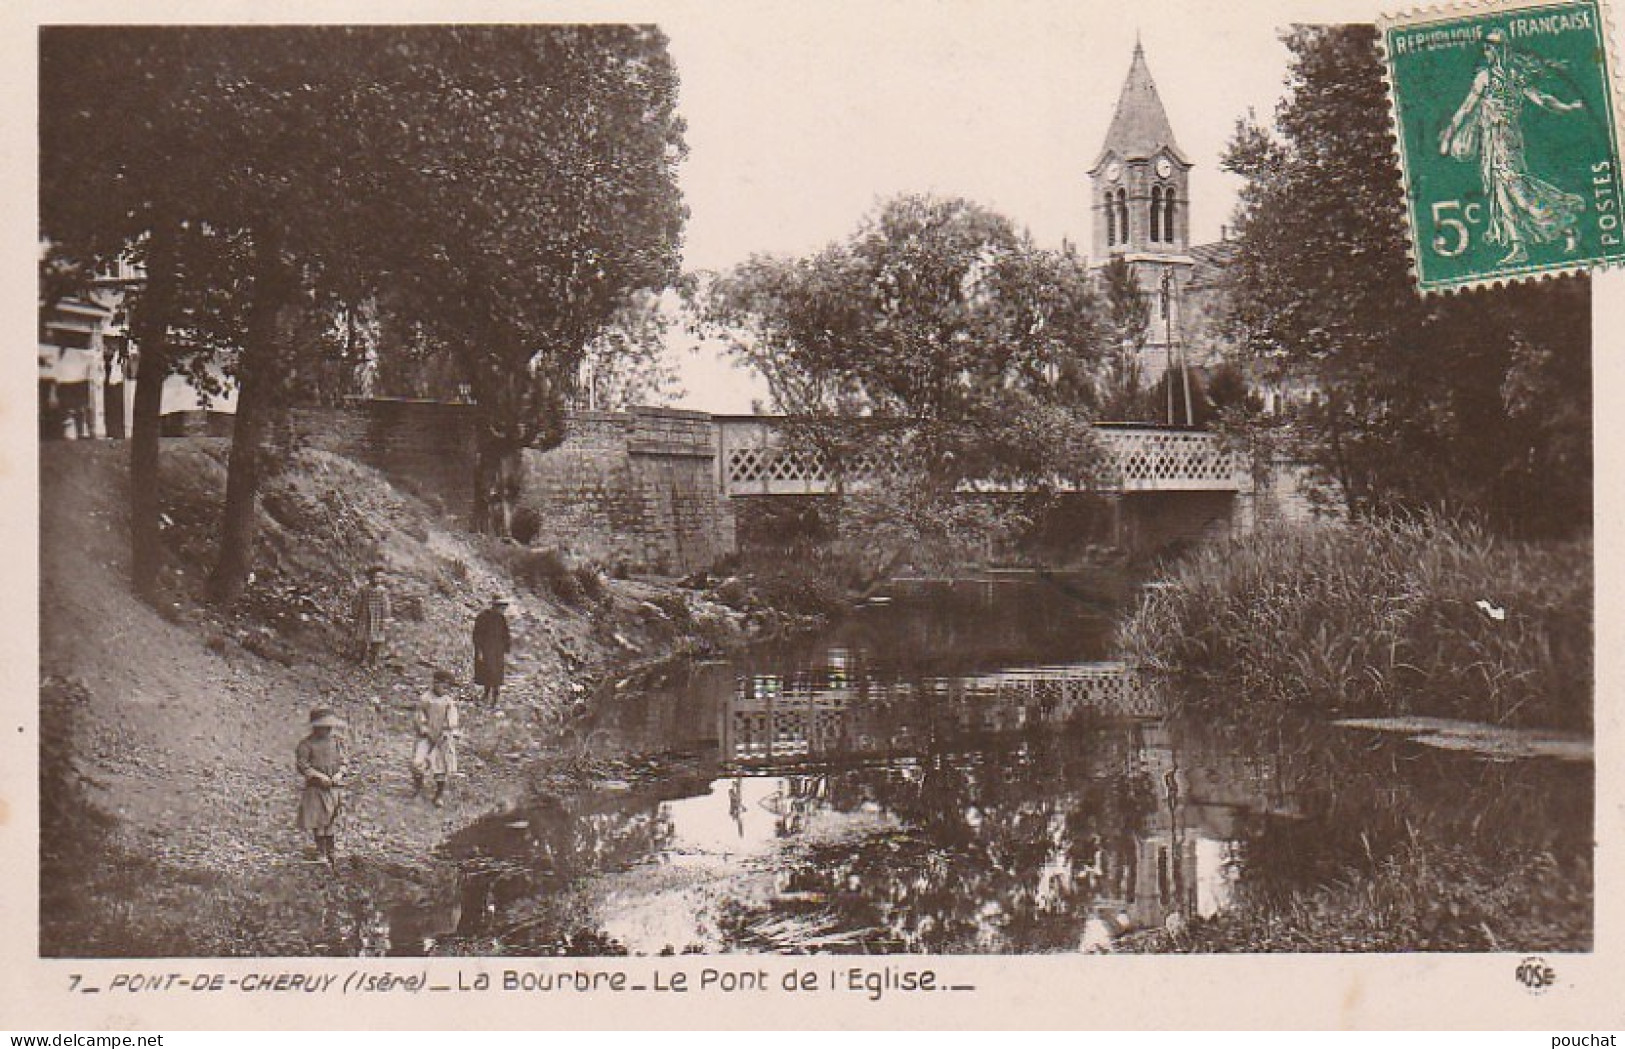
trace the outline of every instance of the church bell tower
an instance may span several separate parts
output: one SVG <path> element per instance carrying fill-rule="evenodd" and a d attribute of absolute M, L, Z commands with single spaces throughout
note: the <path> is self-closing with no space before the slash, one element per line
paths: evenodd
<path fill-rule="evenodd" d="M 1093 230 L 1091 256 L 1099 266 L 1118 255 L 1131 264 L 1150 305 L 1150 322 L 1144 364 L 1145 381 L 1155 383 L 1168 367 L 1181 339 L 1180 292 L 1189 281 L 1194 260 L 1189 253 L 1189 175 L 1192 165 L 1178 145 L 1141 47 L 1137 42 L 1108 133 L 1094 166 L 1090 171 Z"/>

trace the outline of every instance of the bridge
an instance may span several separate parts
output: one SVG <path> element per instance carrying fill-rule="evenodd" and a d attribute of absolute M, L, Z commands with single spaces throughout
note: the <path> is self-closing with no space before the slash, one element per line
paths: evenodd
<path fill-rule="evenodd" d="M 820 496 L 835 490 L 834 474 L 794 420 L 761 416 L 720 415 L 662 408 L 636 408 L 622 413 L 572 412 L 564 445 L 546 452 L 526 452 L 526 499 L 544 525 L 535 542 L 564 545 L 584 556 L 676 573 L 698 571 L 737 549 L 752 520 L 770 520 L 772 497 Z M 1271 474 L 1256 489 L 1244 456 L 1226 449 L 1215 435 L 1202 431 L 1122 424 L 1098 425 L 1108 461 L 1090 489 L 1070 497 L 1080 545 L 1101 544 L 1132 552 L 1148 551 L 1250 527 L 1258 520 L 1282 516 L 1298 499 Z M 371 399 L 333 408 L 295 410 L 293 425 L 309 447 L 341 454 L 376 468 L 465 527 L 476 448 L 477 411 L 468 405 Z M 845 463 L 844 482 L 849 488 L 883 481 L 897 466 L 879 454 L 877 441 L 866 455 Z"/>
<path fill-rule="evenodd" d="M 1091 490 L 1106 493 L 1192 492 L 1236 493 L 1252 491 L 1251 473 L 1243 456 L 1224 447 L 1216 435 L 1206 431 L 1106 423 L 1095 428 L 1107 456 L 1106 469 Z M 795 423 L 778 416 L 712 416 L 717 436 L 715 458 L 719 492 L 728 497 L 810 495 L 828 494 L 836 490 L 836 473 L 817 448 L 797 439 Z M 901 472 L 895 445 L 878 446 L 859 452 L 846 463 L 841 480 L 848 486 L 874 483 Z"/>

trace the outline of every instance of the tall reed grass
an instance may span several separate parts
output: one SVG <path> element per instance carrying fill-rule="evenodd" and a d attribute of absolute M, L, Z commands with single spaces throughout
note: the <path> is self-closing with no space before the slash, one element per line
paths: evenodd
<path fill-rule="evenodd" d="M 1119 634 L 1125 650 L 1143 665 L 1194 680 L 1191 703 L 1244 710 L 1262 707 L 1318 713 L 1460 717 L 1506 725 L 1590 729 L 1592 714 L 1593 559 L 1589 540 L 1545 546 L 1500 540 L 1473 524 L 1431 519 L 1266 530 L 1200 549 L 1175 565 L 1163 588 L 1151 588 Z"/>

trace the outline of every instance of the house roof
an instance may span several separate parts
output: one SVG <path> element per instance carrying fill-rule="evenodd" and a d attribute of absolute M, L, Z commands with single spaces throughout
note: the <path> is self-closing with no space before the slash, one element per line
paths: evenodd
<path fill-rule="evenodd" d="M 1171 126 L 1145 59 L 1143 48 L 1137 41 L 1128 74 L 1124 82 L 1111 125 L 1093 170 L 1098 169 L 1108 156 L 1114 154 L 1122 160 L 1145 159 L 1165 150 L 1175 159 L 1188 167 L 1190 163 L 1177 145 Z"/>
<path fill-rule="evenodd" d="M 1212 286 L 1220 281 L 1238 249 L 1238 241 L 1231 239 L 1190 247 L 1188 254 L 1194 261 L 1189 282 L 1191 286 L 1202 287 Z"/>

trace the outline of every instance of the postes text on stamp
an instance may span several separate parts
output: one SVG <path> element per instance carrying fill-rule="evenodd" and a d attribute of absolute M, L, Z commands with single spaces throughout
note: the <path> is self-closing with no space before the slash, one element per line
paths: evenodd
<path fill-rule="evenodd" d="M 1411 246 L 1419 288 L 1427 292 L 1575 271 L 1625 261 L 1625 219 L 1609 44 L 1602 0 L 1504 0 L 1383 20 L 1380 29 L 1409 216 Z"/>

